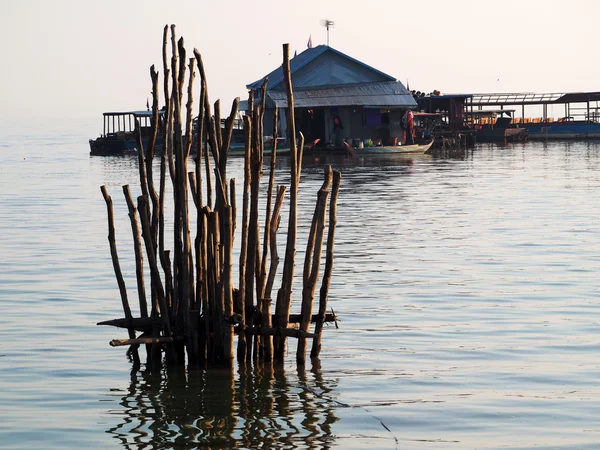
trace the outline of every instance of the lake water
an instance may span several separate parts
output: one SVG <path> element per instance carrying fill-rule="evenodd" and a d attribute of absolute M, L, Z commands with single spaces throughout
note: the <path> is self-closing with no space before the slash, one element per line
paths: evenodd
<path fill-rule="evenodd" d="M 292 339 L 284 370 L 179 371 L 150 374 L 143 370 L 133 374 L 123 348 L 110 348 L 108 340 L 128 337 L 125 330 L 96 326 L 96 322 L 123 316 L 107 240 L 106 207 L 99 188 L 106 183 L 115 203 L 117 244 L 131 299 L 135 299 L 135 274 L 129 222 L 120 186 L 129 183 L 137 196 L 138 173 L 136 159 L 90 157 L 87 139 L 97 134 L 95 120 L 28 129 L 3 125 L 0 136 L 0 446 L 4 449 L 272 448 L 491 449 L 600 449 L 600 142 L 528 143 L 502 146 L 480 145 L 466 153 L 447 156 L 329 161 L 343 173 L 330 303 L 340 318 L 340 328 L 325 327 L 321 364 L 297 370 Z M 302 177 L 299 251 L 304 246 L 307 226 L 322 177 L 323 162 L 306 158 Z M 231 159 L 229 175 L 241 180 L 242 160 Z M 287 161 L 282 157 L 278 181 L 287 182 Z"/>

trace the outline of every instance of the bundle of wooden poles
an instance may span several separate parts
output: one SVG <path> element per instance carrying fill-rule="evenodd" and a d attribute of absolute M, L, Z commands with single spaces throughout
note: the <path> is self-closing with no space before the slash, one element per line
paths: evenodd
<path fill-rule="evenodd" d="M 307 339 L 312 339 L 311 358 L 319 357 L 323 324 L 336 321 L 335 314 L 326 312 L 333 261 L 336 207 L 341 175 L 325 166 L 323 184 L 319 191 L 306 246 L 300 314 L 290 314 L 297 242 L 297 203 L 304 143 L 302 133 L 296 132 L 288 44 L 283 44 L 283 66 L 288 102 L 287 122 L 290 151 L 290 186 L 275 186 L 277 129 L 275 125 L 264 217 L 260 218 L 259 195 L 264 158 L 263 119 L 265 110 L 267 79 L 263 84 L 259 103 L 254 104 L 255 92 L 250 92 L 248 113 L 244 116 L 245 148 L 242 215 L 241 224 L 236 219 L 236 179 L 227 180 L 227 160 L 239 99 L 235 99 L 222 129 L 219 100 L 211 111 L 204 68 L 200 53 L 194 48 L 194 57 L 187 60 L 183 38 L 177 40 L 175 26 L 170 25 L 171 55 L 169 68 L 168 53 L 169 26 L 164 26 L 163 57 L 165 120 L 159 123 L 159 76 L 153 65 L 150 69 L 153 97 L 151 142 L 143 149 L 140 128 L 136 123 L 141 193 L 135 204 L 127 185 L 122 188 L 129 211 L 134 246 L 140 317 L 133 317 L 119 261 L 115 239 L 112 200 L 104 185 L 101 189 L 108 209 L 109 243 L 125 317 L 98 323 L 127 329 L 130 338 L 110 341 L 112 346 L 128 346 L 135 365 L 140 365 L 139 346 L 146 345 L 148 365 L 162 363 L 164 354 L 167 363 L 182 364 L 197 365 L 233 366 L 237 334 L 237 361 L 282 361 L 286 352 L 286 338 L 295 337 L 298 341 L 296 357 L 298 364 L 305 364 Z M 284 263 L 273 313 L 272 296 L 278 269 L 277 236 L 286 189 L 289 193 L 289 212 Z M 173 186 L 173 259 L 165 246 L 165 188 L 168 173 Z M 165 138 L 158 191 L 153 180 L 153 162 L 159 126 L 163 128 Z M 200 92 L 197 138 L 193 138 L 193 91 L 196 63 L 200 77 Z M 233 277 L 233 248 L 236 227 L 242 227 L 237 289 Z M 313 315 L 313 305 L 324 246 L 326 255 L 317 313 Z M 145 287 L 144 249 L 150 273 L 150 308 Z M 187 76 L 187 100 L 183 122 L 183 96 Z M 194 170 L 188 171 L 189 160 L 195 161 Z"/>

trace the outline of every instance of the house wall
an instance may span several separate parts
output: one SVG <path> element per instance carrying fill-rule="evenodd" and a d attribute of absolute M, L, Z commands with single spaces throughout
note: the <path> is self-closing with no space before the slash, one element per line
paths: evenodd
<path fill-rule="evenodd" d="M 344 129 L 342 135 L 345 140 L 349 143 L 354 139 L 372 139 L 374 142 L 381 138 L 383 144 L 388 144 L 386 137 L 392 138 L 396 137 L 399 141 L 402 134 L 401 121 L 404 110 L 398 109 L 394 109 L 390 110 L 390 121 L 388 125 L 384 124 L 377 126 L 369 126 L 366 122 L 365 117 L 366 111 L 360 107 L 341 107 L 337 109 L 337 113 L 341 118 Z M 333 134 L 333 122 L 331 118 L 331 114 L 327 114 L 330 122 L 328 127 Z"/>
<path fill-rule="evenodd" d="M 325 142 L 334 143 L 333 113 L 338 114 L 342 122 L 344 128 L 342 132 L 342 136 L 347 142 L 351 144 L 353 139 L 372 139 L 374 142 L 389 135 L 390 138 L 396 138 L 400 141 L 402 134 L 402 130 L 401 126 L 404 110 L 400 109 L 394 109 L 390 110 L 390 121 L 389 125 L 372 126 L 367 125 L 365 118 L 365 112 L 362 107 L 351 107 L 331 107 L 325 108 Z M 273 132 L 274 109 L 267 109 L 264 118 L 264 136 L 272 136 Z M 287 128 L 285 109 L 281 108 L 278 113 L 279 115 L 279 137 L 286 138 Z M 389 144 L 384 139 L 382 144 Z"/>

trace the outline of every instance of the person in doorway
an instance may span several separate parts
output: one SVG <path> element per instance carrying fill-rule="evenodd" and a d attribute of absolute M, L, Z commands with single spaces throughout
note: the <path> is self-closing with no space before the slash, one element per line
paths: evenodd
<path fill-rule="evenodd" d="M 414 138 L 413 134 L 414 130 L 414 119 L 413 114 L 411 110 L 406 110 L 404 115 L 402 121 L 403 128 L 405 132 L 405 144 L 408 145 L 414 144 Z"/>
<path fill-rule="evenodd" d="M 334 113 L 332 116 L 333 121 L 334 139 L 336 148 L 337 147 L 341 147 L 342 145 L 342 135 L 343 125 L 339 116 L 338 115 Z"/>

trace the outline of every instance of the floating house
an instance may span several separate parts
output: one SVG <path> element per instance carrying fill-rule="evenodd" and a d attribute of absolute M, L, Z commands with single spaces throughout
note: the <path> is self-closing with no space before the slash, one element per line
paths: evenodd
<path fill-rule="evenodd" d="M 417 104 L 413 97 L 403 84 L 395 78 L 326 45 L 320 45 L 303 51 L 289 61 L 294 94 L 296 127 L 304 134 L 306 144 L 327 147 L 343 147 L 343 141 L 352 144 L 359 140 L 388 145 L 400 141 L 402 134 L 402 118 L 405 110 L 416 108 Z M 286 139 L 286 120 L 284 108 L 287 108 L 286 90 L 282 68 L 280 67 L 268 74 L 264 127 L 266 134 L 274 130 L 274 107 L 279 107 L 278 135 Z M 246 86 L 254 93 L 255 104 L 261 101 L 261 89 L 264 77 Z M 241 109 L 247 108 L 247 102 L 242 102 Z"/>

